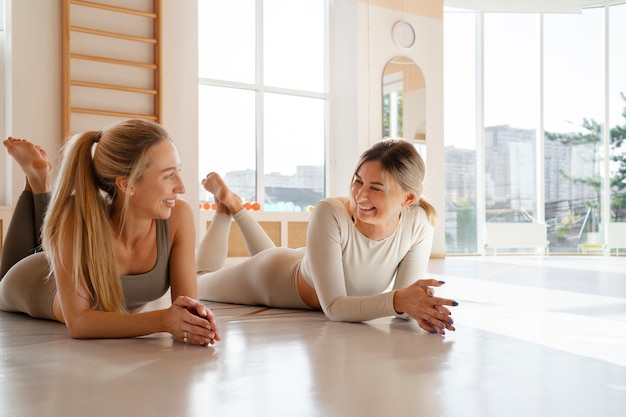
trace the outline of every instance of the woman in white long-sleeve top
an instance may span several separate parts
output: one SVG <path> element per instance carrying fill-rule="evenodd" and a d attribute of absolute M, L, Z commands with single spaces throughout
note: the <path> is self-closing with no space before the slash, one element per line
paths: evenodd
<path fill-rule="evenodd" d="M 386 139 L 376 143 L 361 156 L 352 179 L 350 197 L 326 198 L 316 205 L 309 223 L 305 248 L 293 249 L 276 247 L 260 226 L 243 207 L 240 198 L 232 193 L 217 173 L 210 173 L 203 181 L 204 188 L 214 194 L 217 204 L 216 214 L 196 253 L 200 298 L 211 301 L 288 308 L 321 309 L 330 320 L 356 322 L 387 316 L 412 317 L 425 331 L 442 334 L 454 328 L 450 310 L 446 306 L 457 306 L 456 301 L 434 296 L 434 288 L 444 283 L 426 277 L 436 218 L 435 209 L 421 197 L 426 166 L 412 144 L 404 140 Z M 223 268 L 231 219 L 235 220 L 241 231 L 251 257 L 231 267 Z"/>

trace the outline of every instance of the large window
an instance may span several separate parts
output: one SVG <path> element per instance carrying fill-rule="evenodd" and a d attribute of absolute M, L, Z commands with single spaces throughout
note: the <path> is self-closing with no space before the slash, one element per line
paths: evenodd
<path fill-rule="evenodd" d="M 471 104 L 477 101 L 477 52 L 475 36 L 468 36 L 475 32 L 477 15 L 470 13 L 450 13 L 445 16 L 444 29 L 444 41 L 446 46 L 444 50 L 444 101 L 446 105 L 446 114 L 454 114 L 454 117 L 445 117 L 445 182 L 446 186 L 445 227 L 446 251 L 450 253 L 477 253 L 477 201 L 478 197 L 477 180 L 477 107 Z"/>
<path fill-rule="evenodd" d="M 610 222 L 626 222 L 626 142 L 626 84 L 626 56 L 624 52 L 626 36 L 626 4 L 609 8 L 609 42 L 608 48 L 609 56 L 608 111 L 610 154 L 610 178 L 609 191 L 611 199 L 609 213 Z"/>
<path fill-rule="evenodd" d="M 326 2 L 317 0 L 234 0 L 228 1 L 204 0 L 199 2 L 199 168 L 201 177 L 212 171 L 220 173 L 232 189 L 253 206 L 268 211 L 303 211 L 325 196 L 325 130 L 327 107 L 326 74 Z M 212 197 L 201 188 L 200 199 L 211 203 Z"/>
<path fill-rule="evenodd" d="M 626 59 L 622 53 L 626 36 L 626 4 L 616 6 L 591 8 L 572 14 L 446 12 L 444 16 L 445 80 L 445 145 L 447 178 L 446 249 L 448 253 L 476 253 L 484 242 L 480 233 L 488 222 L 537 222 L 546 224 L 551 253 L 585 253 L 602 251 L 615 222 L 626 222 L 626 125 Z M 471 231 L 472 227 L 464 227 L 458 217 L 464 206 L 476 214 L 474 236 L 460 239 L 460 230 Z M 469 163 L 477 167 L 474 187 L 466 185 L 470 172 Z M 474 128 L 466 119 L 475 115 L 476 139 L 471 134 Z M 466 93 L 476 86 L 476 95 Z M 458 97 L 466 97 L 460 106 Z M 466 79 L 471 75 L 476 84 Z"/>
<path fill-rule="evenodd" d="M 484 140 L 485 162 L 485 198 L 486 222 L 523 222 L 534 221 L 537 217 L 537 188 L 536 141 L 540 115 L 537 104 L 539 100 L 539 17 L 533 14 L 487 14 L 484 18 L 484 114 L 485 136 Z"/>
<path fill-rule="evenodd" d="M 544 15 L 544 56 L 543 60 L 544 76 L 544 180 L 545 218 L 548 228 L 552 252 L 575 252 L 602 243 L 601 230 L 604 153 L 605 75 L 604 8 L 586 9 L 582 14 Z"/>

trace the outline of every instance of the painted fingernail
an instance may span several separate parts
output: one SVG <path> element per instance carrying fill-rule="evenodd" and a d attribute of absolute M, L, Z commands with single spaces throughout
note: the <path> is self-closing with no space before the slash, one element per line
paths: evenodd
<path fill-rule="evenodd" d="M 439 325 L 441 329 L 444 329 L 445 327 L 445 325 L 443 324 L 441 324 Z"/>
<path fill-rule="evenodd" d="M 458 306 L 458 302 L 454 301 L 453 300 L 452 306 Z"/>
<path fill-rule="evenodd" d="M 449 319 L 448 322 L 448 324 L 452 324 L 451 325 L 455 322 L 451 319 Z"/>
<path fill-rule="evenodd" d="M 434 330 L 430 330 L 429 333 L 434 334 L 438 333 Z"/>
<path fill-rule="evenodd" d="M 445 281 L 438 281 L 440 285 L 441 284 L 445 284 Z"/>

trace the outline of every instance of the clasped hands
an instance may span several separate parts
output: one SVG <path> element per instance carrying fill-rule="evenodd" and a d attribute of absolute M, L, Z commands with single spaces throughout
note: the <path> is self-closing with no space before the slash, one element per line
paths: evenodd
<path fill-rule="evenodd" d="M 210 309 L 200 302 L 190 297 L 184 296 L 179 296 L 174 301 L 170 309 L 172 316 L 172 324 L 170 332 L 176 339 L 186 344 L 192 344 L 206 346 L 215 344 L 215 342 L 220 340 L 217 324 L 214 316 Z"/>
<path fill-rule="evenodd" d="M 440 287 L 445 282 L 432 279 L 419 280 L 407 287 L 396 291 L 394 295 L 394 307 L 398 314 L 406 314 L 417 321 L 418 325 L 423 329 L 431 333 L 444 335 L 446 330 L 454 331 L 453 321 L 450 310 L 444 306 L 458 306 L 457 302 L 451 299 L 442 298 L 434 296 L 434 287 Z"/>

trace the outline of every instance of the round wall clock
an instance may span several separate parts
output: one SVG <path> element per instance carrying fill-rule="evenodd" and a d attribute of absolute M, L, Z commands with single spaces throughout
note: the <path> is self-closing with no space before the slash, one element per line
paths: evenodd
<path fill-rule="evenodd" d="M 401 20 L 396 22 L 393 26 L 392 31 L 392 37 L 395 43 L 399 46 L 406 48 L 410 48 L 415 42 L 415 32 L 411 24 L 405 21 Z"/>

